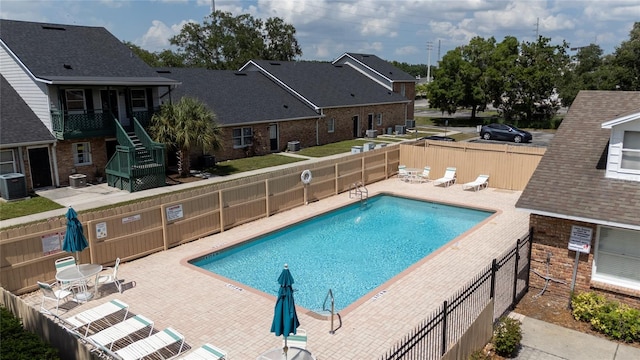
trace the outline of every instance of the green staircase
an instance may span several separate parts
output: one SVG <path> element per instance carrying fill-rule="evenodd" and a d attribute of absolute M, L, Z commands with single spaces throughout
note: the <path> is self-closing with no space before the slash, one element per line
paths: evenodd
<path fill-rule="evenodd" d="M 115 153 L 106 165 L 106 172 L 107 182 L 109 186 L 133 192 L 164 186 L 166 185 L 165 176 L 165 146 L 153 141 L 135 117 L 133 123 L 133 131 L 127 132 L 118 121 L 114 120 L 116 124 L 116 136 L 118 143 Z"/>

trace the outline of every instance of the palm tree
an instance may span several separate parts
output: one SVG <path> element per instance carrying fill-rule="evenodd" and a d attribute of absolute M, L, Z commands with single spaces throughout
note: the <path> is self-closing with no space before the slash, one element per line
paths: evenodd
<path fill-rule="evenodd" d="M 176 104 L 166 103 L 161 106 L 160 112 L 154 114 L 151 120 L 150 131 L 155 141 L 162 143 L 172 149 L 177 151 L 178 163 L 178 171 L 181 177 L 187 177 L 190 173 L 190 153 L 192 149 L 198 148 L 205 152 L 220 149 L 222 141 L 222 132 L 216 120 L 216 115 L 197 99 L 189 97 L 183 97 Z"/>

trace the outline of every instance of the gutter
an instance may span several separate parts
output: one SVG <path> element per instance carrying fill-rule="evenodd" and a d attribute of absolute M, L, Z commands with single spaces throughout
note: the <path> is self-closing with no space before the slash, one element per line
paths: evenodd
<path fill-rule="evenodd" d="M 590 223 L 607 226 L 640 231 L 640 225 L 626 224 L 613 221 L 604 220 L 574 216 L 556 213 L 536 210 L 524 208 L 516 208 L 516 209 L 530 212 L 532 214 L 569 220 Z"/>

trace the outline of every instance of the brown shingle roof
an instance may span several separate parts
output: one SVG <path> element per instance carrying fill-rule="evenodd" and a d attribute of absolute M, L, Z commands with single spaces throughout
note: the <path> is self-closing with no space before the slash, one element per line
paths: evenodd
<path fill-rule="evenodd" d="M 563 218 L 573 218 L 593 220 L 598 223 L 613 223 L 640 226 L 640 182 L 605 178 L 606 160 L 610 134 L 610 130 L 601 128 L 602 123 L 635 111 L 640 111 L 640 92 L 596 91 L 581 91 L 577 96 L 540 163 L 518 201 L 516 207 L 530 210 L 535 213 L 545 213 Z"/>

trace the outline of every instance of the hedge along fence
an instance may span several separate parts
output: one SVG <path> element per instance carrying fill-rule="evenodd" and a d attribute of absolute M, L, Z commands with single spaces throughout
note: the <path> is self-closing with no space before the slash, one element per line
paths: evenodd
<path fill-rule="evenodd" d="M 545 152 L 546 148 L 505 144 L 492 144 L 461 142 L 457 143 L 452 142 L 424 140 L 408 144 L 401 144 L 400 163 L 415 168 L 431 167 L 430 176 L 432 180 L 443 176 L 447 167 L 457 167 L 457 183 L 464 183 L 473 181 L 481 174 L 489 175 L 489 186 L 496 188 L 521 191 L 525 187 Z"/>
<path fill-rule="evenodd" d="M 239 225 L 347 191 L 352 183 L 359 182 L 368 184 L 388 178 L 397 172 L 401 149 L 397 146 L 388 146 L 379 149 L 318 162 L 296 165 L 275 171 L 250 176 L 231 181 L 212 184 L 101 210 L 80 213 L 79 217 L 89 242 L 89 248 L 79 253 L 79 262 L 112 265 L 118 256 L 124 261 L 129 261 L 232 228 Z M 66 218 L 60 217 L 0 231 L 0 286 L 16 295 L 36 290 L 36 281 L 55 281 L 54 260 L 70 254 L 59 250 L 66 228 Z M 313 173 L 311 184 L 303 185 L 300 178 L 301 172 L 308 169 Z"/>

